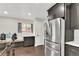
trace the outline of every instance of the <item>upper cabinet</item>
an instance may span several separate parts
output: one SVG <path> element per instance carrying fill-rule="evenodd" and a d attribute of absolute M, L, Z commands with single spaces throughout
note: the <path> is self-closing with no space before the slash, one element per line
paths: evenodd
<path fill-rule="evenodd" d="M 79 3 L 58 3 L 56 4 L 47 10 L 48 12 L 48 19 L 53 19 L 57 18 L 62 17 L 65 19 L 65 29 L 73 29 L 71 30 L 75 29 L 79 29 Z"/>
<path fill-rule="evenodd" d="M 48 10 L 48 17 L 50 17 L 50 19 L 59 18 L 60 17 L 64 17 L 64 11 L 65 7 L 64 9 L 64 3 L 58 3 L 56 4 L 52 7 L 49 9 Z"/>
<path fill-rule="evenodd" d="M 75 3 L 71 5 L 70 8 L 70 13 L 71 25 L 71 29 L 79 29 L 79 4 L 77 3 Z"/>
<path fill-rule="evenodd" d="M 79 4 L 77 3 L 70 3 L 72 4 L 67 3 L 66 6 L 66 26 L 67 24 L 66 29 L 79 29 Z"/>

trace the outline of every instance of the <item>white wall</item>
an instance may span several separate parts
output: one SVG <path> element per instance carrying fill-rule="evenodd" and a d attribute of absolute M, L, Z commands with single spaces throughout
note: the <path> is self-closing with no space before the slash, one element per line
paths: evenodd
<path fill-rule="evenodd" d="M 34 21 L 25 21 L 21 19 L 22 20 L 10 18 L 6 18 L 0 17 L 0 33 L 4 32 L 5 33 L 10 33 L 8 32 L 15 33 L 15 32 L 18 34 L 18 38 L 22 39 L 23 36 L 32 36 L 30 35 L 35 36 L 35 46 L 42 45 L 44 45 L 44 22 L 36 21 L 32 22 Z M 18 33 L 18 24 L 19 22 L 24 23 L 32 23 L 34 25 L 33 28 L 33 33 Z"/>
<path fill-rule="evenodd" d="M 7 18 L 0 17 L 0 33 L 4 33 L 2 32 L 6 33 L 10 33 L 9 32 L 13 33 L 17 33 L 18 34 L 18 38 L 22 38 L 22 36 L 34 35 L 34 33 L 25 33 L 27 34 L 23 33 L 18 33 L 18 24 L 19 22 L 27 24 L 28 23 L 34 23 L 30 21 L 21 20 L 19 19 Z"/>

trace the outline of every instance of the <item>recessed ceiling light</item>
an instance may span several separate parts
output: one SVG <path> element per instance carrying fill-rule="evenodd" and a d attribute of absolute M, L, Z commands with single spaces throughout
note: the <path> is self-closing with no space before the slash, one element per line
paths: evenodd
<path fill-rule="evenodd" d="M 6 11 L 4 11 L 4 14 L 8 14 L 8 12 Z"/>
<path fill-rule="evenodd" d="M 29 13 L 27 14 L 30 16 L 33 14 Z"/>

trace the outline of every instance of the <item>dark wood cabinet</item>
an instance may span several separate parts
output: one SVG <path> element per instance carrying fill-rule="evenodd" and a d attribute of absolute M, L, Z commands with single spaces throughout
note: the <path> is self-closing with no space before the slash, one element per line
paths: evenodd
<path fill-rule="evenodd" d="M 77 16 L 74 14 L 72 15 L 72 10 L 71 12 L 72 8 L 72 5 L 74 4 L 70 3 L 65 3 L 65 9 L 66 7 L 65 14 L 65 42 L 72 41 L 74 40 L 74 29 L 72 28 L 73 26 L 72 22 L 73 22 L 72 16 L 74 18 L 73 15 L 74 15 Z M 73 13 L 75 13 L 74 11 Z"/>
<path fill-rule="evenodd" d="M 56 4 L 52 7 L 49 9 L 48 10 L 48 17 L 51 17 L 51 19 L 62 17 L 64 17 L 64 11 L 65 13 L 64 9 L 65 11 L 64 6 L 65 6 L 64 3 L 58 3 Z"/>
<path fill-rule="evenodd" d="M 15 47 L 23 47 L 24 46 L 23 41 L 21 42 L 15 42 Z"/>
<path fill-rule="evenodd" d="M 24 37 L 24 46 L 34 46 L 35 44 L 35 36 L 27 36 L 29 37 Z"/>
<path fill-rule="evenodd" d="M 65 50 L 65 55 L 68 56 L 79 56 L 79 47 L 71 46 L 73 45 L 67 45 L 66 43 Z"/>
<path fill-rule="evenodd" d="M 74 3 L 70 6 L 70 10 L 71 22 L 71 29 L 79 29 L 79 4 L 78 3 Z"/>
<path fill-rule="evenodd" d="M 65 25 L 66 23 L 65 28 L 67 29 L 71 29 L 71 24 L 70 13 L 70 6 L 71 4 L 70 3 L 66 3 L 65 6 L 66 10 L 65 8 Z"/>
<path fill-rule="evenodd" d="M 66 3 L 66 29 L 74 29 L 72 30 L 76 29 L 79 29 L 79 3 Z"/>

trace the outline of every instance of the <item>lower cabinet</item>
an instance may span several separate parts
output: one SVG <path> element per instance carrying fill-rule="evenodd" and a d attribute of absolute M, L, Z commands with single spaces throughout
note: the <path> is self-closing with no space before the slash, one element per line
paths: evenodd
<path fill-rule="evenodd" d="M 15 45 L 15 47 L 23 47 L 25 45 L 23 43 L 25 42 L 16 42 Z"/>
<path fill-rule="evenodd" d="M 29 37 L 24 37 L 24 41 L 17 42 L 13 43 L 16 45 L 14 46 L 15 48 L 18 47 L 30 46 L 34 46 L 35 44 L 35 36 L 27 36 Z M 4 44 L 0 44 L 0 49 L 4 49 L 6 47 L 6 43 L 2 43 Z"/>
<path fill-rule="evenodd" d="M 67 45 L 66 43 L 65 50 L 65 55 L 68 56 L 79 56 L 79 47 L 71 46 L 73 45 Z"/>
<path fill-rule="evenodd" d="M 35 44 L 35 36 L 31 36 L 27 37 L 24 37 L 24 46 L 34 46 Z"/>

